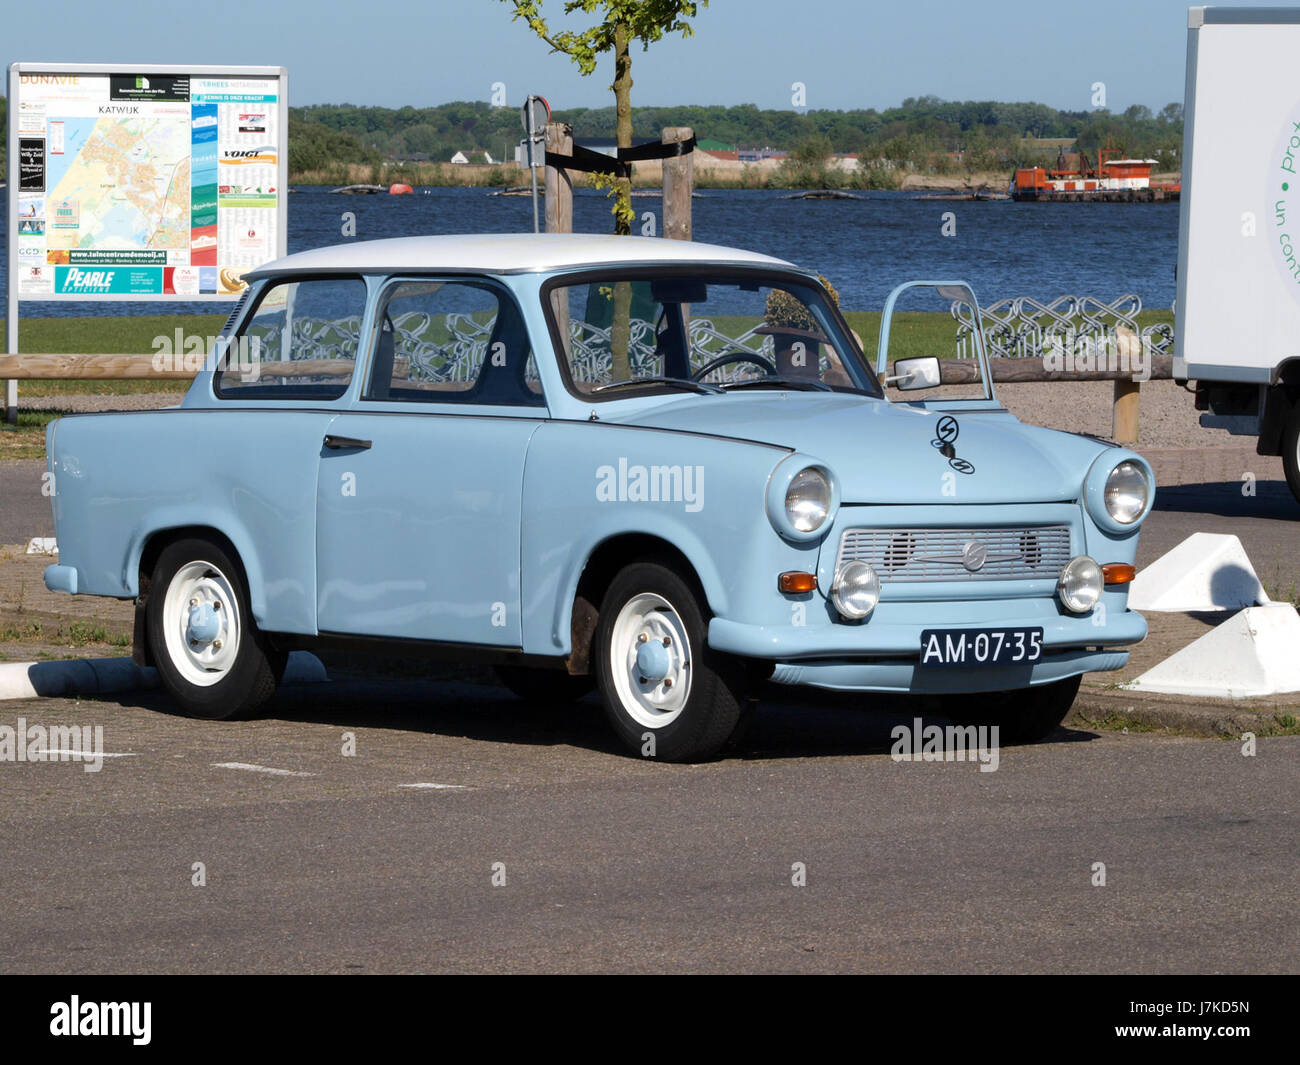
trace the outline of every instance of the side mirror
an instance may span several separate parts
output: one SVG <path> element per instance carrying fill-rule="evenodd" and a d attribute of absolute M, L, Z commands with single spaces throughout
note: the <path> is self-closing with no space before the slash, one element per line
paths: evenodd
<path fill-rule="evenodd" d="M 936 357 L 919 357 L 907 359 L 896 360 L 894 364 L 895 375 L 887 377 L 885 383 L 904 391 L 925 389 L 935 387 L 941 384 L 940 360 Z"/>

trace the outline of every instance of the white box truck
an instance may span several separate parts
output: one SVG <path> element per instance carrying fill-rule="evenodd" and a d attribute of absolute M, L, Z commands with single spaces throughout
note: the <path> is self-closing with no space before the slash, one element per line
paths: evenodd
<path fill-rule="evenodd" d="M 1189 12 L 1173 377 L 1194 383 L 1201 424 L 1257 437 L 1259 455 L 1281 455 L 1290 489 L 1300 501 L 1300 9 L 1193 7 Z"/>

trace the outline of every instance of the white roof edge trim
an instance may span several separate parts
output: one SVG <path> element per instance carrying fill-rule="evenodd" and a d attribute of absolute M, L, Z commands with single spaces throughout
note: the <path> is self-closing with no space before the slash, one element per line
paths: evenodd
<path fill-rule="evenodd" d="M 265 264 L 243 275 L 251 280 L 288 272 L 423 272 L 440 270 L 494 273 L 523 273 L 586 267 L 671 264 L 680 265 L 766 266 L 787 269 L 801 269 L 788 261 L 749 251 L 714 245 L 657 238 L 584 234 L 490 234 L 480 235 L 404 237 L 342 244 L 299 252 Z"/>

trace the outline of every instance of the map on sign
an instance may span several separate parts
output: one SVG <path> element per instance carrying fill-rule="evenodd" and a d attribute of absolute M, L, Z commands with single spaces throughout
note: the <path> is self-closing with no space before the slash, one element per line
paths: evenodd
<path fill-rule="evenodd" d="M 55 250 L 90 249 L 187 249 L 190 241 L 190 123 L 182 118 L 100 118 L 63 121 L 63 155 L 52 155 L 48 175 L 47 219 L 50 225 L 46 247 Z"/>
<path fill-rule="evenodd" d="M 284 253 L 284 74 L 274 68 L 221 68 L 221 72 L 121 73 L 100 67 L 64 65 L 40 72 L 18 63 L 18 90 L 10 111 L 18 176 L 12 241 L 19 298 L 230 298 L 245 290 L 244 273 Z"/>

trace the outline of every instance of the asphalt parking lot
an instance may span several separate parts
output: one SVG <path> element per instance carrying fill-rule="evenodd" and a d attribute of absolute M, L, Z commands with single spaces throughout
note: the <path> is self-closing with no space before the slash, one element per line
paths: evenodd
<path fill-rule="evenodd" d="M 71 761 L 0 766 L 0 969 L 10 972 L 749 971 L 838 972 L 1294 972 L 1300 939 L 1294 915 L 1300 738 L 1261 738 L 1252 758 L 1236 742 L 1064 729 L 1042 746 L 1003 749 L 995 772 L 971 762 L 896 762 L 889 756 L 891 719 L 840 704 L 764 704 L 746 741 L 725 761 L 690 767 L 648 763 L 617 753 L 593 700 L 570 708 L 536 707 L 484 685 L 346 681 L 284 690 L 262 721 L 211 724 L 170 715 L 162 695 L 5 703 L 3 721 L 104 725 L 105 760 L 96 774 Z"/>

